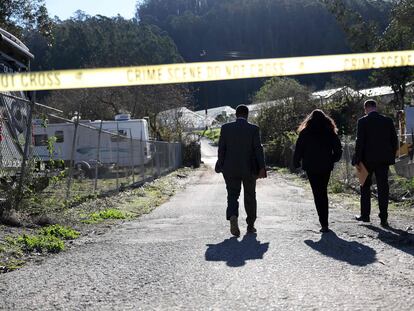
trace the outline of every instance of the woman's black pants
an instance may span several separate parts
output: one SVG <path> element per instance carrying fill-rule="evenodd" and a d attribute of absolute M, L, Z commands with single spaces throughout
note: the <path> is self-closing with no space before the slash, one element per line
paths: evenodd
<path fill-rule="evenodd" d="M 327 189 L 330 177 L 331 171 L 323 173 L 315 173 L 307 172 L 308 179 L 309 179 L 313 194 L 315 203 L 321 226 L 326 227 L 328 226 L 328 198 Z"/>

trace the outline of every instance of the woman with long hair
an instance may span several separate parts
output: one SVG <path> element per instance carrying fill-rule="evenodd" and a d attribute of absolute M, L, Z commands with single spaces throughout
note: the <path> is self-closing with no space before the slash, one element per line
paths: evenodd
<path fill-rule="evenodd" d="M 300 125 L 298 129 L 299 136 L 296 145 L 294 156 L 294 166 L 297 168 L 302 167 L 306 172 L 311 186 L 318 215 L 321 226 L 320 232 L 329 232 L 328 219 L 328 198 L 327 189 L 331 173 L 334 167 L 334 163 L 340 160 L 342 153 L 342 146 L 339 138 L 337 134 L 337 128 L 335 122 L 321 110 L 317 109 L 309 114 Z"/>

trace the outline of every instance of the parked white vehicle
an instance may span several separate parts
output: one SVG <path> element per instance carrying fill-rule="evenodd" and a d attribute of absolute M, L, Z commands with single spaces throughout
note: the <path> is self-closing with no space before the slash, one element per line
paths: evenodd
<path fill-rule="evenodd" d="M 72 123 L 56 123 L 43 126 L 40 120 L 34 121 L 34 154 L 42 161 L 47 162 L 51 160 L 63 160 L 66 164 L 70 162 L 73 156 L 75 167 L 81 166 L 85 171 L 89 170 L 95 167 L 98 162 L 100 166 L 108 167 L 115 164 L 119 167 L 137 166 L 148 163 L 151 159 L 148 124 L 145 119 L 130 119 L 128 115 L 117 115 L 115 120 L 111 121 L 90 121 L 81 120 L 77 129 L 76 138 L 74 142 L 75 125 Z M 56 137 L 52 140 L 49 138 Z"/>

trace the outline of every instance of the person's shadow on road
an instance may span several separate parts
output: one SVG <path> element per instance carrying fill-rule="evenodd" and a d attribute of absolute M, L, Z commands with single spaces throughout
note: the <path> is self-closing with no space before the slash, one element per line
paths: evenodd
<path fill-rule="evenodd" d="M 400 229 L 389 227 L 385 230 L 381 228 L 370 225 L 365 225 L 365 227 L 369 229 L 378 233 L 378 239 L 385 243 L 406 253 L 410 255 L 414 256 L 414 234 L 408 232 Z"/>
<path fill-rule="evenodd" d="M 313 249 L 328 257 L 341 261 L 343 261 L 355 266 L 365 266 L 372 263 L 376 261 L 376 251 L 372 248 L 355 241 L 347 241 L 340 238 L 332 231 L 321 235 L 320 241 L 305 240 L 304 243 Z"/>
<path fill-rule="evenodd" d="M 263 259 L 264 253 L 266 253 L 269 247 L 269 243 L 262 243 L 257 240 L 257 234 L 246 234 L 240 241 L 235 237 L 227 239 L 220 243 L 216 244 L 207 244 L 207 249 L 205 253 L 205 259 L 208 261 L 224 261 L 228 266 L 233 267 L 240 267 L 246 264 L 246 260 L 252 260 Z"/>

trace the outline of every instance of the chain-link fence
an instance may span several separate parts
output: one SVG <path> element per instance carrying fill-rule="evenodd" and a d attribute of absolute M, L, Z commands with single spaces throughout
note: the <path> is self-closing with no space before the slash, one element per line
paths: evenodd
<path fill-rule="evenodd" d="M 397 201 L 404 201 L 414 199 L 414 163 L 409 154 L 397 154 L 396 159 L 396 164 L 391 166 L 389 170 L 390 199 Z M 337 163 L 335 165 L 330 182 L 330 188 L 335 192 L 342 192 L 346 186 L 358 191 L 360 187 L 355 168 L 352 164 L 352 159 L 355 149 L 355 140 L 350 137 L 342 137 L 343 153 L 341 160 Z M 372 189 L 375 196 L 377 192 L 375 174 L 372 178 L 373 187 Z"/>
<path fill-rule="evenodd" d="M 22 93 L 18 92 L 14 92 L 12 93 L 1 93 L 0 96 L 0 177 L 5 178 L 15 176 L 20 172 L 24 157 L 25 149 L 30 147 L 26 144 L 30 143 L 30 129 L 27 125 L 31 116 L 31 103 L 26 99 Z M 27 149 L 27 154 L 31 151 Z"/>
<path fill-rule="evenodd" d="M 45 165 L 45 170 L 49 177 L 49 185 L 43 192 L 55 201 L 49 204 L 77 201 L 87 197 L 118 191 L 123 188 L 130 186 L 136 186 L 179 168 L 182 164 L 182 148 L 181 143 L 175 143 L 149 140 L 147 124 L 143 120 L 113 121 L 98 121 L 92 122 L 79 120 L 69 121 L 50 114 L 48 122 L 42 120 L 34 125 L 34 156 Z M 58 124 L 53 121 L 60 121 Z"/>
<path fill-rule="evenodd" d="M 354 188 L 358 188 L 359 183 L 356 174 L 354 166 L 352 166 L 352 158 L 354 153 L 355 147 L 355 142 L 352 138 L 347 136 L 341 137 L 343 149 L 343 153 L 341 158 L 339 162 L 335 163 L 334 169 L 332 173 L 331 180 L 331 187 L 333 183 L 333 188 L 335 188 L 335 185 L 340 188 L 340 184 Z"/>
<path fill-rule="evenodd" d="M 403 154 L 396 154 L 396 164 L 391 166 L 389 172 L 390 194 L 390 198 L 397 201 L 403 200 L 414 199 L 414 162 L 412 158 L 413 152 L 410 154 L 408 151 Z M 359 191 L 359 181 L 356 174 L 356 170 L 352 163 L 352 159 L 355 149 L 355 138 L 348 136 L 342 136 L 341 138 L 343 149 L 343 153 L 340 161 L 335 164 L 330 180 L 330 189 L 334 192 L 342 192 L 348 187 L 353 189 Z M 293 167 L 293 156 L 295 145 L 286 140 L 287 144 L 275 146 L 270 145 L 265 145 L 266 157 L 267 164 L 290 168 L 292 172 L 298 171 Z M 372 177 L 374 195 L 376 192 L 376 183 L 375 176 Z M 410 144 L 412 140 L 411 134 L 404 139 Z"/>
<path fill-rule="evenodd" d="M 30 202 L 40 203 L 45 207 L 62 206 L 77 202 L 89 197 L 118 191 L 129 186 L 137 186 L 179 168 L 182 164 L 182 143 L 155 141 L 149 140 L 147 120 L 103 121 L 83 121 L 78 118 L 68 120 L 47 111 L 35 109 L 34 115 L 41 118 L 32 120 L 30 113 L 31 102 L 14 94 L 1 94 L 0 99 L 0 160 L 1 184 L 0 197 L 4 205 L 13 189 L 18 189 L 20 180 L 24 182 L 24 187 L 30 188 L 30 193 L 35 192 L 36 198 Z M 5 208 L 1 204 L 0 209 Z"/>
<path fill-rule="evenodd" d="M 12 197 L 20 192 L 23 184 L 25 175 L 22 173 L 26 171 L 27 160 L 30 156 L 31 148 L 31 126 L 28 126 L 31 122 L 33 107 L 32 102 L 28 101 L 23 92 L 7 92 L 5 93 L 0 93 L 0 217 L 4 209 L 9 209 L 12 203 L 11 200 L 17 202 L 18 197 Z"/>

